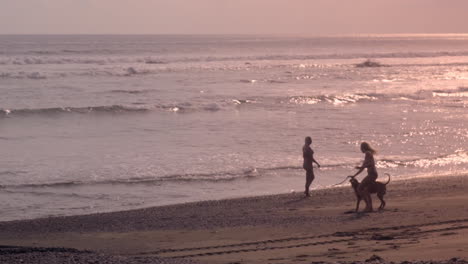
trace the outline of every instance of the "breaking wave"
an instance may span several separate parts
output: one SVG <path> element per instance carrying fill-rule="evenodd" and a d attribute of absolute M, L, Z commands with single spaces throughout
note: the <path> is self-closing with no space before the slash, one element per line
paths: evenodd
<path fill-rule="evenodd" d="M 384 95 L 372 94 L 349 94 L 345 95 L 332 95 L 310 96 L 293 96 L 289 98 L 286 102 L 288 103 L 302 105 L 309 105 L 321 103 L 325 102 L 326 103 L 330 103 L 334 105 L 340 105 L 352 103 L 356 103 L 364 101 L 374 101 L 384 97 Z"/>
<path fill-rule="evenodd" d="M 309 60 L 332 59 L 354 59 L 365 58 L 369 59 L 390 58 L 420 58 L 443 57 L 447 57 L 468 56 L 468 51 L 462 51 L 460 52 L 412 52 L 390 53 L 365 53 L 343 54 L 339 53 L 331 54 L 326 54 L 306 55 L 302 54 L 292 55 L 274 55 L 252 56 L 243 56 L 221 57 L 209 57 L 189 58 L 175 59 L 174 62 L 202 62 L 225 61 L 247 61 L 250 66 L 252 61 L 273 60 L 282 60 L 286 61 L 291 60 Z"/>
<path fill-rule="evenodd" d="M 143 94 L 151 92 L 152 90 L 147 89 L 141 90 L 126 90 L 120 89 L 117 89 L 109 91 L 112 93 L 133 94 Z"/>
<path fill-rule="evenodd" d="M 229 181 L 247 177 L 255 177 L 258 173 L 257 169 L 248 169 L 238 172 L 201 173 L 197 174 L 178 174 L 159 177 L 133 177 L 125 179 L 120 179 L 97 181 L 68 181 L 44 183 L 9 185 L 5 185 L 2 187 L 15 189 L 22 188 L 62 188 L 86 185 L 106 185 L 121 184 L 125 185 L 144 184 L 157 184 L 163 182 L 180 182 L 203 181 L 215 182 L 224 181 Z"/>
<path fill-rule="evenodd" d="M 126 113 L 145 113 L 151 111 L 159 111 L 179 113 L 188 113 L 204 111 L 213 112 L 229 109 L 243 105 L 255 103 L 255 100 L 245 99 L 234 99 L 230 100 L 222 100 L 217 103 L 196 103 L 196 104 L 188 102 L 182 103 L 163 104 L 155 105 L 148 105 L 137 103 L 133 104 L 139 106 L 117 105 L 94 106 L 80 107 L 61 107 L 39 108 L 0 109 L 0 116 L 6 117 L 25 116 L 39 115 L 44 116 L 50 115 L 75 113 L 80 114 L 105 113 L 113 114 Z M 112 90 L 111 93 L 119 93 L 138 94 L 150 92 L 149 90 Z"/>
<path fill-rule="evenodd" d="M 0 65 L 29 65 L 52 64 L 98 64 L 98 65 L 110 63 L 123 62 L 131 62 L 130 60 L 120 59 L 107 59 L 85 58 L 63 58 L 59 57 L 55 58 L 28 57 L 27 57 L 22 58 L 12 58 L 0 60 Z"/>
<path fill-rule="evenodd" d="M 452 90 L 434 90 L 420 91 L 413 94 L 390 94 L 368 93 L 352 93 L 346 94 L 308 96 L 270 97 L 240 98 L 224 99 L 219 99 L 215 101 L 197 102 L 180 102 L 155 104 L 135 103 L 128 105 L 114 105 L 71 107 L 27 108 L 8 108 L 0 109 L 0 116 L 7 117 L 20 116 L 43 115 L 74 113 L 84 114 L 101 113 L 132 113 L 156 111 L 170 112 L 183 114 L 201 112 L 213 112 L 235 110 L 251 107 L 261 108 L 282 105 L 305 105 L 328 104 L 336 106 L 341 106 L 352 105 L 362 103 L 370 103 L 390 101 L 420 101 L 430 100 L 435 97 L 468 97 L 468 87 L 462 87 Z M 137 96 L 152 92 L 154 90 L 134 90 L 117 89 L 108 91 L 108 93 L 116 93 L 129 94 Z"/>
<path fill-rule="evenodd" d="M 117 69 L 89 69 L 82 71 L 58 72 L 36 72 L 18 71 L 0 72 L 0 79 L 23 79 L 40 80 L 52 78 L 65 78 L 70 76 L 85 77 L 95 77 L 99 76 L 110 77 L 129 77 L 137 75 L 143 75 L 157 73 L 159 72 L 157 70 L 134 67 L 120 67 Z"/>
<path fill-rule="evenodd" d="M 377 167 L 382 168 L 409 167 L 422 168 L 427 168 L 436 166 L 443 167 L 441 166 L 453 165 L 468 164 L 468 152 L 461 150 L 457 150 L 455 153 L 447 155 L 439 156 L 431 158 L 422 158 L 406 160 L 400 160 L 384 159 L 377 162 Z"/>
<path fill-rule="evenodd" d="M 253 61 L 279 60 L 283 61 L 294 60 L 310 60 L 333 59 L 356 59 L 365 58 L 369 59 L 402 58 L 420 58 L 443 57 L 447 57 L 468 56 L 468 51 L 448 52 L 441 51 L 439 52 L 407 52 L 385 53 L 364 53 L 342 54 L 341 53 L 308 55 L 304 54 L 282 55 L 239 56 L 210 56 L 188 57 L 161 58 L 145 57 L 134 57 L 130 56 L 126 57 L 112 56 L 106 57 L 98 56 L 80 57 L 62 56 L 58 55 L 54 56 L 47 55 L 55 55 L 49 51 L 45 51 L 41 53 L 34 52 L 39 56 L 15 57 L 4 58 L 0 59 L 0 65 L 26 65 L 49 64 L 95 64 L 100 65 L 104 64 L 127 63 L 164 64 L 172 63 L 195 62 L 215 62 L 238 61 L 244 62 L 246 66 L 251 66 Z M 82 54 L 87 52 L 70 50 L 63 53 L 72 54 Z M 108 53 L 102 52 L 103 55 Z"/>
<path fill-rule="evenodd" d="M 448 90 L 434 90 L 432 91 L 432 95 L 435 97 L 468 97 L 468 87 L 459 87 L 458 89 Z"/>
<path fill-rule="evenodd" d="M 464 97 L 462 98 L 468 97 L 468 87 L 460 87 L 456 89 L 438 90 L 421 90 L 411 94 L 399 93 L 392 93 L 388 94 L 380 93 L 353 93 L 338 95 L 329 95 L 307 96 L 292 96 L 286 99 L 278 99 L 280 103 L 303 105 L 312 105 L 322 103 L 327 103 L 335 105 L 339 105 L 354 104 L 364 102 L 391 101 L 420 101 L 429 100 L 435 97 Z"/>
<path fill-rule="evenodd" d="M 111 105 L 109 106 L 101 106 L 79 107 L 60 107 L 29 109 L 30 108 L 16 109 L 0 109 L 0 114 L 3 114 L 5 116 L 12 116 L 19 115 L 17 116 L 32 115 L 46 115 L 66 113 L 78 113 L 82 114 L 93 113 L 105 113 L 140 112 L 144 112 L 150 110 L 142 107 L 132 107 L 120 105 Z"/>
<path fill-rule="evenodd" d="M 158 109 L 178 113 L 188 113 L 202 111 L 215 112 L 223 110 L 231 109 L 240 105 L 255 102 L 252 100 L 232 99 L 234 100 L 224 100 L 217 103 L 211 103 L 193 104 L 188 102 L 184 103 L 168 104 L 161 105 L 156 107 Z"/>
<path fill-rule="evenodd" d="M 61 57 L 59 56 L 55 57 L 51 57 L 36 56 L 32 57 L 26 57 L 6 58 L 0 59 L 0 65 L 54 65 L 77 64 L 93 64 L 97 65 L 120 64 L 142 63 L 149 64 L 167 64 L 168 62 L 159 59 L 149 58 L 123 57 L 110 57 L 106 58 L 98 57 Z"/>
<path fill-rule="evenodd" d="M 280 167 L 260 168 L 249 168 L 238 171 L 219 172 L 209 173 L 177 174 L 161 176 L 132 177 L 128 178 L 97 181 L 63 181 L 44 183 L 5 185 L 2 188 L 11 189 L 17 189 L 60 188 L 67 188 L 86 185 L 122 185 L 153 184 L 157 185 L 166 182 L 220 182 L 233 181 L 247 178 L 251 178 L 267 176 L 268 173 L 274 171 L 303 170 L 301 166 L 278 166 Z M 440 167 L 450 165 L 468 164 L 468 153 L 463 150 L 459 150 L 452 154 L 429 158 L 423 158 L 403 160 L 387 159 L 382 159 L 377 162 L 377 168 L 387 168 L 406 167 L 425 168 L 437 166 Z M 339 168 L 350 169 L 355 167 L 356 163 L 339 163 L 335 164 L 322 165 L 323 169 L 334 169 Z"/>
<path fill-rule="evenodd" d="M 282 99 L 278 100 L 282 103 L 302 105 L 312 105 L 322 103 L 327 103 L 335 105 L 341 105 L 361 103 L 366 102 L 389 101 L 421 101 L 429 99 L 433 97 L 433 91 L 419 91 L 416 93 L 412 94 L 396 93 L 392 94 L 374 93 L 353 93 L 337 95 L 330 95 L 308 96 L 291 96 L 286 100 Z"/>

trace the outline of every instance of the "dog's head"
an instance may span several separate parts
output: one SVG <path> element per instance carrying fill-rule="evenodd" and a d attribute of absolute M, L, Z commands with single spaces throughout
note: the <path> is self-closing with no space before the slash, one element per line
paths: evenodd
<path fill-rule="evenodd" d="M 354 188 L 358 187 L 359 183 L 360 182 L 356 179 L 354 178 L 356 177 L 350 177 L 350 182 L 353 188 Z"/>

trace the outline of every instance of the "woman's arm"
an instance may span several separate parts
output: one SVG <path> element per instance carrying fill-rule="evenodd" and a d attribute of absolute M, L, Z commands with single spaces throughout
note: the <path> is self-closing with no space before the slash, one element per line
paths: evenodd
<path fill-rule="evenodd" d="M 312 154 L 312 156 L 312 162 L 316 163 L 319 169 L 321 166 L 314 158 Z"/>
<path fill-rule="evenodd" d="M 354 177 L 360 174 L 365 168 L 364 166 L 358 167 L 360 166 L 354 167 L 359 170 L 358 171 L 358 172 L 353 175 L 353 177 Z"/>
<path fill-rule="evenodd" d="M 357 176 L 358 175 L 365 169 L 371 165 L 371 161 L 370 157 L 371 159 L 370 153 L 366 153 L 364 162 L 363 162 L 362 166 L 358 166 L 355 168 L 359 170 L 358 171 L 353 177 Z"/>

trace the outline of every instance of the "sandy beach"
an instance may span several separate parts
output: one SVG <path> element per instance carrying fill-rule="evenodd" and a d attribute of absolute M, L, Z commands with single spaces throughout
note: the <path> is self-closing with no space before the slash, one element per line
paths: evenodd
<path fill-rule="evenodd" d="M 388 186 L 385 210 L 367 214 L 353 212 L 356 200 L 350 186 L 313 191 L 310 198 L 304 198 L 302 193 L 191 203 L 119 212 L 67 217 L 56 217 L 22 221 L 0 222 L 0 263 L 231 263 L 290 263 L 375 261 L 380 262 L 427 261 L 444 261 L 448 263 L 465 263 L 468 258 L 468 181 L 466 176 L 456 176 L 402 181 L 392 181 Z M 374 195 L 374 207 L 378 207 L 379 203 Z"/>

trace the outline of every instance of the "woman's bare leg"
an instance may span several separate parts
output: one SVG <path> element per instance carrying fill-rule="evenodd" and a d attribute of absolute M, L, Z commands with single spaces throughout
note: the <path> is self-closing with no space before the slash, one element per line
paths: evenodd
<path fill-rule="evenodd" d="M 310 186 L 312 182 L 314 179 L 314 175 L 312 170 L 307 170 L 306 173 L 306 177 L 305 192 L 304 192 L 307 197 L 309 197 L 310 196 L 309 191 Z"/>
<path fill-rule="evenodd" d="M 367 195 L 366 207 L 365 211 L 367 212 L 371 212 L 373 211 L 372 200 L 370 193 L 370 192 L 367 191 L 366 193 Z"/>

